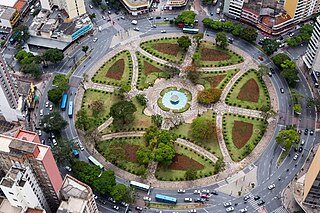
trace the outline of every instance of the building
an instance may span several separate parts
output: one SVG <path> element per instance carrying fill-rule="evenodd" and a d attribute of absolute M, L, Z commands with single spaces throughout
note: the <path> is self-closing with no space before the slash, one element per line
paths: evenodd
<path fill-rule="evenodd" d="M 99 212 L 95 201 L 93 192 L 89 186 L 81 182 L 75 178 L 67 174 L 63 182 L 60 192 L 60 196 L 62 200 L 59 207 L 57 213 L 73 212 L 82 213 L 97 213 Z"/>
<path fill-rule="evenodd" d="M 18 119 L 23 120 L 24 118 L 22 111 L 22 97 L 19 97 L 16 90 L 16 82 L 13 81 L 11 76 L 8 70 L 8 67 L 5 60 L 1 53 L 0 54 L 0 100 L 1 98 L 0 107 L 0 115 L 4 117 L 5 120 L 9 122 L 18 121 Z"/>
<path fill-rule="evenodd" d="M 228 15 L 230 17 L 235 19 L 239 19 L 241 15 L 242 12 L 242 8 L 245 0 L 225 0 L 224 2 L 224 6 L 223 10 L 224 14 Z"/>
<path fill-rule="evenodd" d="M 166 4 L 166 7 L 170 10 L 174 8 L 182 7 L 187 5 L 188 1 L 189 0 L 168 0 Z"/>
<path fill-rule="evenodd" d="M 57 166 L 50 148 L 48 146 L 41 144 L 38 135 L 35 133 L 23 130 L 19 130 L 14 137 L 0 135 L 0 172 L 7 174 L 1 179 L 0 187 L 6 196 L 12 207 L 13 206 L 22 209 L 36 209 L 34 208 L 43 209 L 47 212 L 56 212 L 59 204 L 59 191 L 62 184 L 62 180 Z"/>
<path fill-rule="evenodd" d="M 311 16 L 312 15 L 317 4 L 318 0 L 286 0 L 284 4 L 284 9 L 289 16 L 293 18 L 295 22 L 299 22 Z"/>
<path fill-rule="evenodd" d="M 86 14 L 85 3 L 84 5 L 84 0 L 40 0 L 41 5 L 42 9 L 46 9 L 47 10 L 52 11 L 53 7 L 56 6 L 61 10 L 65 10 L 68 15 L 68 18 L 72 20 L 85 14 Z"/>
<path fill-rule="evenodd" d="M 128 13 L 134 16 L 136 16 L 140 14 L 148 13 L 150 8 L 153 1 L 154 0 L 121 0 L 121 2 L 126 9 L 127 9 Z"/>
<path fill-rule="evenodd" d="M 19 13 L 16 9 L 12 7 L 2 6 L 0 4 L 0 26 L 3 27 L 7 28 L 12 29 L 15 24 L 16 24 L 19 19 Z"/>

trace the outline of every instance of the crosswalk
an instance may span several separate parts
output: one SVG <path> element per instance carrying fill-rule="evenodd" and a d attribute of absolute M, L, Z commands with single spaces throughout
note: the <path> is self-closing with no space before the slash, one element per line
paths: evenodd
<path fill-rule="evenodd" d="M 252 198 L 254 197 L 254 195 L 250 193 L 248 194 L 252 197 L 248 200 L 248 203 L 256 210 L 257 210 L 261 207 L 260 206 L 259 207 L 257 203 L 258 201 L 257 199 L 257 201 Z"/>
<path fill-rule="evenodd" d="M 278 208 L 271 212 L 274 213 L 288 213 L 288 211 L 282 206 Z"/>

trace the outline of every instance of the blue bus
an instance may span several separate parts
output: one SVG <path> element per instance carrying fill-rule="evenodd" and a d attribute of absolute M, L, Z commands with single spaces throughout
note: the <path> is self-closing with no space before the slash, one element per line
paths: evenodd
<path fill-rule="evenodd" d="M 72 154 L 73 152 L 74 157 L 79 158 L 79 154 L 78 150 L 74 149 L 72 149 Z"/>
<path fill-rule="evenodd" d="M 165 196 L 167 195 L 156 194 L 155 199 L 156 201 L 161 202 L 172 204 L 176 204 L 177 203 L 177 199 L 173 197 Z"/>
<path fill-rule="evenodd" d="M 199 29 L 189 28 L 185 28 L 187 27 L 183 28 L 183 33 L 196 34 L 199 32 Z"/>
<path fill-rule="evenodd" d="M 61 105 L 61 110 L 63 110 L 63 112 L 66 108 L 67 101 L 68 97 L 68 94 L 64 94 L 62 98 Z"/>
<path fill-rule="evenodd" d="M 144 191 L 149 191 L 150 187 L 149 185 L 134 181 L 130 181 L 130 186 Z"/>
<path fill-rule="evenodd" d="M 16 41 L 16 39 L 19 35 L 20 37 L 21 32 L 19 31 L 17 32 L 13 35 L 11 37 L 9 40 L 10 44 L 13 45 Z"/>
<path fill-rule="evenodd" d="M 73 103 L 71 100 L 69 103 L 68 112 L 68 116 L 71 118 L 73 114 Z"/>
<path fill-rule="evenodd" d="M 104 166 L 97 160 L 92 156 L 89 156 L 88 159 L 91 164 L 92 162 L 92 164 L 100 167 L 100 169 L 104 170 Z"/>

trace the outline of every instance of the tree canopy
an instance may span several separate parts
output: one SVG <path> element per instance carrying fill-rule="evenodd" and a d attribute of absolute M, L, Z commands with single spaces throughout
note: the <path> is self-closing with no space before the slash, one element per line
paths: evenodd
<path fill-rule="evenodd" d="M 110 195 L 115 187 L 116 187 L 116 183 L 114 171 L 110 170 L 107 170 L 103 172 L 100 170 L 100 173 L 97 175 L 99 176 L 101 172 L 102 172 L 101 176 L 99 178 L 95 178 L 95 179 L 92 184 L 92 185 L 96 191 L 97 190 L 101 195 Z"/>
<path fill-rule="evenodd" d="M 193 138 L 197 141 L 205 141 L 211 138 L 213 138 L 215 137 L 216 129 L 215 124 L 212 120 L 201 117 L 197 117 L 192 121 L 191 128 L 191 134 Z"/>
<path fill-rule="evenodd" d="M 281 145 L 281 146 L 287 150 L 291 147 L 293 143 L 300 140 L 300 136 L 298 132 L 296 130 L 292 129 L 284 129 L 279 132 L 275 139 L 277 143 Z"/>
<path fill-rule="evenodd" d="M 80 111 L 77 112 L 77 119 L 75 125 L 78 129 L 80 129 L 86 131 L 90 130 L 94 125 L 94 118 L 91 116 L 89 116 L 87 110 L 85 108 L 81 108 Z"/>
<path fill-rule="evenodd" d="M 287 55 L 283 53 L 280 53 L 276 55 L 271 58 L 273 62 L 278 68 L 282 70 L 283 68 L 282 69 L 281 64 L 286 60 L 290 60 L 290 57 Z"/>
<path fill-rule="evenodd" d="M 70 166 L 74 162 L 74 158 L 71 147 L 73 147 L 75 146 L 74 142 L 70 140 L 66 140 L 62 138 L 57 139 L 59 140 L 56 146 L 53 146 L 52 151 L 55 159 L 57 163 L 60 167 L 65 166 Z"/>
<path fill-rule="evenodd" d="M 179 16 L 175 19 L 175 23 L 177 24 L 182 23 L 187 24 L 189 25 L 194 24 L 194 20 L 196 16 L 196 13 L 192 11 L 183 11 Z"/>
<path fill-rule="evenodd" d="M 64 57 L 64 55 L 63 51 L 60 50 L 56 48 L 54 49 L 49 49 L 44 52 L 43 56 L 42 56 L 45 61 L 49 61 L 53 63 L 56 63 L 62 61 Z"/>
<path fill-rule="evenodd" d="M 136 106 L 131 102 L 123 100 L 120 101 L 112 105 L 110 109 L 110 115 L 114 118 L 113 123 L 117 128 L 129 125 L 134 119 L 134 115 L 133 115 L 137 110 Z"/>
<path fill-rule="evenodd" d="M 226 33 L 224 32 L 220 32 L 216 34 L 216 42 L 217 46 L 218 46 L 222 48 L 226 48 L 228 46 L 228 42 Z"/>
<path fill-rule="evenodd" d="M 241 33 L 241 38 L 249 42 L 255 42 L 258 35 L 258 34 L 257 30 L 252 27 L 247 27 L 243 29 Z"/>
<path fill-rule="evenodd" d="M 44 116 L 42 119 L 43 129 L 46 132 L 52 132 L 59 133 L 68 123 L 66 122 L 58 111 L 56 111 Z"/>
<path fill-rule="evenodd" d="M 31 53 L 24 50 L 21 50 L 16 53 L 15 57 L 19 62 L 21 65 L 21 71 L 26 74 L 30 74 L 32 77 L 38 79 L 40 76 L 41 78 L 41 66 L 40 68 L 41 59 L 39 56 L 35 56 Z"/>
<path fill-rule="evenodd" d="M 59 75 L 55 75 L 53 82 L 54 88 L 48 91 L 48 100 L 49 100 L 55 104 L 58 104 L 60 101 L 64 92 L 66 92 L 69 88 L 69 80 L 66 75 L 61 74 L 57 74 Z"/>
<path fill-rule="evenodd" d="M 187 36 L 182 36 L 180 37 L 179 37 L 178 41 L 177 41 L 180 48 L 185 49 L 183 50 L 187 50 L 191 44 L 191 39 Z"/>
<path fill-rule="evenodd" d="M 275 39 L 271 39 L 267 38 L 262 41 L 262 48 L 263 50 L 268 56 L 271 55 L 275 52 L 276 52 L 279 46 L 279 44 Z"/>
<path fill-rule="evenodd" d="M 198 102 L 202 104 L 212 104 L 218 101 L 220 98 L 222 91 L 218 89 L 214 88 L 212 88 L 202 91 L 199 92 L 197 98 Z"/>

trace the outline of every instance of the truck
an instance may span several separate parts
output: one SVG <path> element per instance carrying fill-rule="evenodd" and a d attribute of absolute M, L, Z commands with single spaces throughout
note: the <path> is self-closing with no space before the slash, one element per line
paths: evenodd
<path fill-rule="evenodd" d="M 136 25 L 137 25 L 138 21 L 137 23 L 137 20 L 132 20 L 131 24 Z"/>

